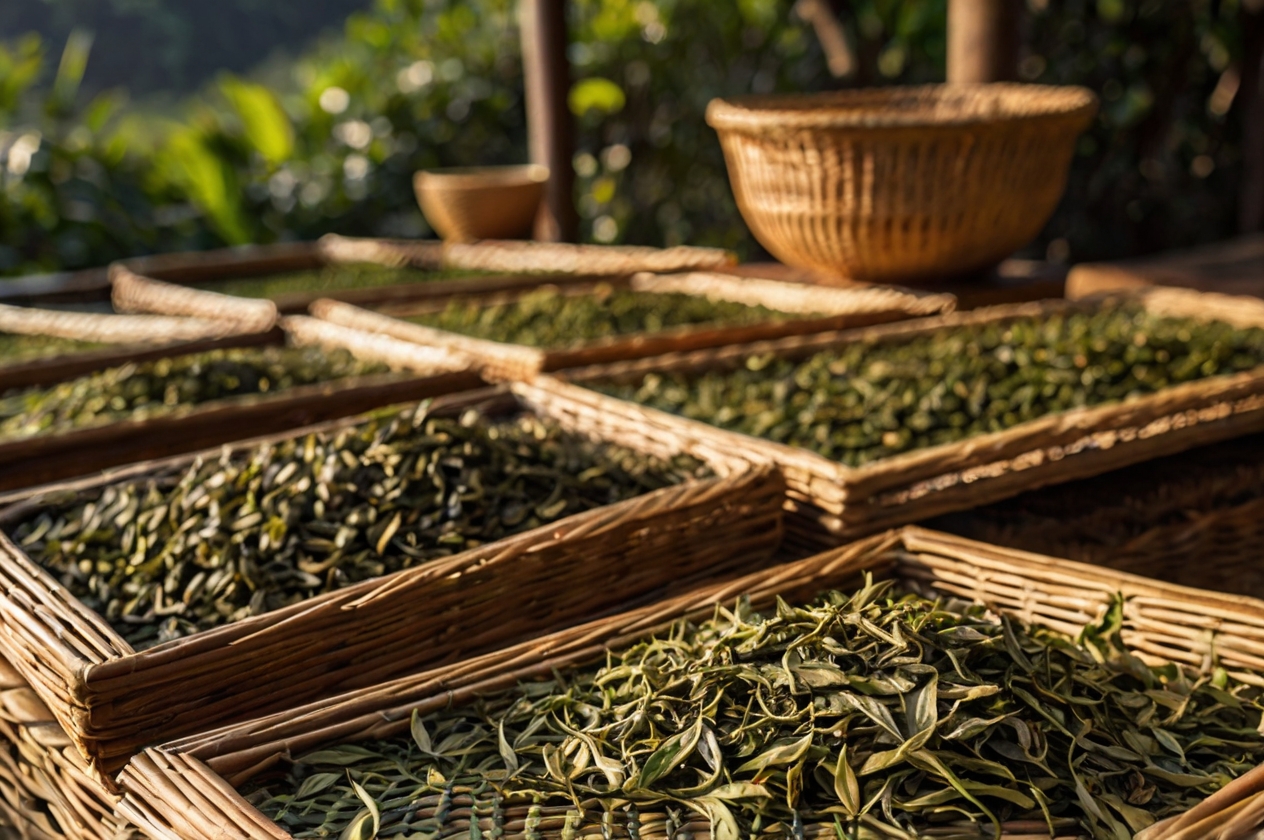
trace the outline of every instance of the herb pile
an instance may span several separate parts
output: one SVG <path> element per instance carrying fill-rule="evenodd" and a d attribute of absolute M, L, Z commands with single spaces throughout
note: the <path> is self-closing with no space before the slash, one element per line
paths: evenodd
<path fill-rule="evenodd" d="M 278 391 L 347 377 L 385 372 L 384 366 L 359 362 L 343 349 L 258 347 L 225 349 L 116 366 L 53 385 L 16 389 L 0 394 L 0 439 L 25 437 L 86 427 L 124 419 L 140 419 L 229 397 Z"/>
<path fill-rule="evenodd" d="M 568 805 L 588 813 L 589 825 L 608 826 L 615 813 L 630 824 L 665 809 L 705 816 L 723 840 L 758 834 L 804 836 L 804 826 L 824 824 L 838 838 L 988 837 L 1008 833 L 1123 839 L 1160 818 L 1184 811 L 1264 759 L 1260 688 L 1235 682 L 1221 670 L 1197 680 L 1174 667 L 1148 668 L 1119 645 L 1120 605 L 1079 642 L 997 618 L 977 606 L 930 600 L 869 582 L 852 596 L 831 592 L 812 605 L 758 614 L 742 603 L 697 626 L 686 624 L 609 656 L 606 664 L 485 696 L 476 704 L 413 717 L 410 736 L 322 749 L 248 785 L 247 797 L 295 837 L 435 836 L 456 800 L 479 803 L 480 835 L 495 836 L 495 809 L 516 802 Z"/>
<path fill-rule="evenodd" d="M 594 293 L 566 294 L 551 288 L 537 289 L 510 303 L 488 305 L 476 298 L 455 298 L 442 311 L 407 317 L 411 322 L 483 339 L 541 348 L 560 348 L 635 333 L 653 333 L 676 327 L 703 324 L 735 326 L 763 323 L 788 317 L 767 308 L 679 293 L 653 293 L 614 288 L 607 284 L 599 284 Z"/>
<path fill-rule="evenodd" d="M 686 456 L 667 462 L 563 432 L 554 422 L 527 415 L 495 420 L 471 410 L 458 419 L 430 416 L 419 410 L 290 440 L 165 473 L 46 501 L 42 508 L 11 530 L 13 538 L 76 597 L 103 617 L 133 646 L 141 648 L 267 612 L 346 585 L 453 554 L 584 511 L 707 474 L 706 467 Z"/>
<path fill-rule="evenodd" d="M 1264 329 L 1236 329 L 1226 324 L 1155 316 L 1132 304 L 1107 304 L 1090 313 L 1079 312 L 968 327 L 945 328 L 926 335 L 880 343 L 864 342 L 822 352 L 800 362 L 764 355 L 752 356 L 737 370 L 690 374 L 651 374 L 638 384 L 593 383 L 602 392 L 726 428 L 807 449 L 853 467 L 901 453 L 1003 430 L 1052 413 L 1136 397 L 1192 380 L 1245 371 L 1264 363 Z"/>
<path fill-rule="evenodd" d="M 100 344 L 50 336 L 0 333 L 0 365 L 20 363 L 70 353 L 81 352 L 98 348 Z"/>
<path fill-rule="evenodd" d="M 256 298 L 271 298 L 293 293 L 328 292 L 455 279 L 480 274 L 476 272 L 456 270 L 428 271 L 412 268 L 397 268 L 365 263 L 327 265 L 320 268 L 259 277 L 230 279 L 204 284 L 204 288 L 225 294 Z"/>

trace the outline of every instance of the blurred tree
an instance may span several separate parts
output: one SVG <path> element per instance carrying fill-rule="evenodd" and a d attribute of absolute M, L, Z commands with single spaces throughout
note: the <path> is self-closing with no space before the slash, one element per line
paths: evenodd
<path fill-rule="evenodd" d="M 1100 93 L 1103 108 L 1093 129 L 1082 140 L 1066 198 L 1041 239 L 1051 256 L 1078 260 L 1115 257 L 1198 244 L 1233 234 L 1241 175 L 1241 102 L 1236 96 L 1243 43 L 1237 20 L 1239 0 L 1190 0 L 1180 3 L 1143 0 L 1031 0 L 1020 74 L 1025 81 L 1053 84 L 1083 84 Z"/>
<path fill-rule="evenodd" d="M 340 29 L 348 14 L 368 8 L 373 0 L 304 0 L 295 3 L 278 0 L 228 0 L 214 3 L 195 0 L 7 0 L 0 4 L 0 40 L 14 38 L 33 31 L 48 41 L 61 44 L 75 29 L 93 32 L 96 40 L 92 62 L 84 81 L 85 89 L 94 92 L 124 85 L 135 95 L 191 93 L 223 70 L 239 73 L 249 71 L 279 50 L 296 54 L 320 33 Z"/>
<path fill-rule="evenodd" d="M 248 80 L 224 73 L 181 106 L 176 117 L 148 115 L 111 91 L 69 98 L 87 37 L 68 40 L 55 81 L 41 83 L 40 67 L 49 64 L 42 41 L 24 37 L 0 49 L 0 273 L 95 264 L 125 254 L 320 235 L 332 230 L 354 235 L 420 236 L 428 233 L 411 193 L 410 175 L 420 167 L 526 160 L 521 63 L 513 0 L 377 0 L 371 11 L 350 15 L 340 38 L 321 40 L 294 61 L 267 65 Z M 934 82 L 944 75 L 946 0 L 850 0 L 832 5 L 853 44 L 854 74 L 835 79 L 812 26 L 792 12 L 793 0 L 571 0 L 572 107 L 579 123 L 576 198 L 585 239 L 607 242 L 716 244 L 759 254 L 735 209 L 717 140 L 701 117 L 710 98 L 752 92 L 813 91 L 837 86 Z M 1244 49 L 1237 18 L 1244 0 L 1027 0 L 1019 75 L 1030 82 L 1087 84 L 1103 97 L 1102 115 L 1080 145 L 1065 202 L 1029 253 L 1060 260 L 1123 256 L 1212 240 L 1232 234 L 1242 165 L 1238 66 Z"/>

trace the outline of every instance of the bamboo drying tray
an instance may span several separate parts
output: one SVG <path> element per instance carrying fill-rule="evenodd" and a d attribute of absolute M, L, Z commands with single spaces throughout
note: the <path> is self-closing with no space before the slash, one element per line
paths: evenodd
<path fill-rule="evenodd" d="M 52 313 L 73 318 L 119 319 L 123 324 L 109 323 L 114 340 L 132 343 L 117 349 L 69 355 L 0 368 L 0 394 L 11 389 L 53 385 L 103 368 L 213 350 L 290 343 L 342 347 L 366 361 L 382 362 L 409 375 L 384 374 L 350 377 L 263 394 L 252 394 L 212 401 L 144 419 L 126 419 L 65 431 L 0 442 L 0 490 L 11 490 L 96 472 L 111 466 L 192 451 L 238 439 L 262 435 L 363 412 L 373 408 L 481 387 L 484 383 L 463 357 L 384 338 L 342 331 L 308 318 L 286 320 L 282 329 L 151 347 L 139 345 L 147 338 L 151 316 Z M 159 322 L 196 320 L 158 317 Z M 226 322 L 197 322 L 219 327 Z"/>
<path fill-rule="evenodd" d="M 977 325 L 1092 308 L 1098 300 L 1071 301 L 1056 300 L 1001 306 L 895 324 L 677 354 L 566 371 L 555 378 L 538 376 L 531 399 L 544 404 L 554 395 L 595 414 L 678 441 L 694 454 L 725 452 L 779 465 L 786 475 L 791 508 L 797 512 L 787 527 L 814 544 L 822 545 L 994 501 L 1042 486 L 1095 475 L 1123 466 L 1264 429 L 1264 365 L 1242 373 L 1183 384 L 1135 400 L 1055 413 L 1002 431 L 888 457 L 854 469 L 808 451 L 720 428 L 589 391 L 586 395 L 559 379 L 581 385 L 598 381 L 637 382 L 651 372 L 691 372 L 731 369 L 752 355 L 770 353 L 798 359 L 857 341 L 894 341 L 931 333 L 942 327 Z M 1158 289 L 1118 296 L 1135 301 L 1155 314 L 1226 320 L 1237 326 L 1264 326 L 1264 302 L 1253 299 L 1227 299 L 1184 290 Z"/>
<path fill-rule="evenodd" d="M 148 361 L 172 354 L 173 350 L 196 352 L 220 348 L 274 343 L 278 337 L 266 331 L 261 333 L 238 332 L 227 322 L 149 315 L 118 315 L 61 311 L 0 304 L 0 333 L 63 338 L 101 344 L 101 347 L 13 361 L 0 361 L 0 391 L 65 380 L 104 368 L 132 362 Z"/>
<path fill-rule="evenodd" d="M 539 348 L 476 338 L 392 318 L 441 311 L 454 300 L 472 300 L 486 306 L 511 303 L 546 285 L 477 296 L 457 294 L 380 307 L 375 312 L 329 299 L 316 300 L 309 309 L 315 317 L 337 324 L 428 346 L 440 347 L 470 356 L 490 380 L 528 380 L 543 372 L 690 350 L 877 324 L 952 311 L 956 301 L 950 294 L 923 295 L 885 287 L 830 288 L 760 279 L 744 279 L 708 271 L 675 275 L 638 274 L 606 285 L 659 294 L 678 293 L 772 309 L 792 316 L 785 319 L 742 326 L 715 324 L 685 325 L 653 333 L 645 332 L 584 342 L 571 347 Z M 596 284 L 572 284 L 558 289 L 564 295 L 594 295 L 601 291 Z"/>
<path fill-rule="evenodd" d="M 691 580 L 757 568 L 768 562 L 780 539 L 784 484 L 775 470 L 742 470 L 738 464 L 729 477 L 689 482 L 585 513 L 460 554 L 312 598 L 289 607 L 135 652 L 104 620 L 81 604 L 7 538 L 0 542 L 0 652 L 27 679 L 104 781 L 142 746 L 379 681 L 385 676 L 494 648 L 599 615 Z M 0 513 L 0 527 L 37 511 L 44 495 L 55 499 L 120 480 L 186 468 L 194 456 L 138 465 L 98 479 L 62 484 L 2 500 L 13 504 Z M 524 404 L 502 389 L 441 397 L 431 411 L 452 414 L 477 405 L 491 414 L 518 412 Z M 566 411 L 538 411 L 577 433 L 601 438 L 601 429 Z M 587 583 L 595 578 L 620 581 L 620 586 L 592 589 Z M 357 421 L 342 420 L 302 432 L 337 430 Z M 291 436 L 279 435 L 236 445 L 237 450 Z"/>
<path fill-rule="evenodd" d="M 605 660 L 605 655 L 685 618 L 700 620 L 712 617 L 715 606 L 748 594 L 755 608 L 771 608 L 779 597 L 791 602 L 807 600 L 828 589 L 854 587 L 863 570 L 942 594 L 980 602 L 1016 618 L 1072 635 L 1103 617 L 1119 595 L 1123 600 L 1123 640 L 1137 655 L 1151 662 L 1174 662 L 1205 673 L 1218 664 L 1259 684 L 1264 666 L 1264 602 L 1169 585 L 1082 564 L 993 547 L 916 527 L 876 536 L 793 563 L 695 589 L 689 593 L 457 664 L 435 669 L 318 703 L 145 750 L 130 762 L 119 778 L 125 794 L 118 811 L 155 838 L 195 840 L 285 839 L 290 836 L 243 799 L 234 789 L 283 759 L 326 746 L 392 736 L 408 730 L 413 708 L 425 713 L 538 678 Z M 570 822 L 567 807 L 544 808 L 539 826 L 524 826 L 527 807 L 501 806 L 489 798 L 481 802 L 480 832 L 494 832 L 493 808 L 503 817 L 502 839 L 524 840 L 528 837 L 657 840 L 676 836 L 663 815 L 641 811 L 639 832 L 629 832 L 622 819 L 603 826 L 600 806 Z M 468 798 L 454 803 L 440 837 L 470 837 Z M 832 825 L 806 827 L 804 837 L 839 837 Z M 695 838 L 708 832 L 706 821 L 690 817 L 687 827 Z M 1036 840 L 1035 828 L 1014 826 L 1008 836 Z"/>
<path fill-rule="evenodd" d="M 6 662 L 0 660 L 0 835 L 9 827 L 23 840 L 140 840 L 142 833 L 113 814 L 118 798 L 91 777 L 84 762 L 52 715 L 27 684 Z"/>
<path fill-rule="evenodd" d="M 728 266 L 732 258 L 726 251 L 692 248 L 667 249 L 569 245 L 562 243 L 478 243 L 462 245 L 454 251 L 438 241 L 352 238 L 329 234 L 317 241 L 166 255 L 126 260 L 112 266 L 108 273 L 114 280 L 123 279 L 112 292 L 118 306 L 127 310 L 176 314 L 214 309 L 226 296 L 214 292 L 218 282 L 314 269 L 334 265 L 369 264 L 432 271 L 455 269 L 483 272 L 469 277 L 360 288 L 280 293 L 271 299 L 277 313 L 288 314 L 303 313 L 315 299 L 322 297 L 363 305 L 424 299 L 460 291 L 471 293 L 507 291 L 538 285 L 542 274 L 561 284 L 591 282 L 612 276 L 628 276 L 639 271 L 675 271 Z M 250 305 L 237 311 L 241 317 L 267 318 L 266 301 L 248 299 Z M 199 288 L 182 290 L 170 286 Z"/>
<path fill-rule="evenodd" d="M 512 288 L 520 282 L 537 283 L 538 277 L 523 277 L 528 274 L 567 272 L 591 277 L 648 270 L 665 272 L 716 268 L 732 263 L 732 254 L 716 249 L 688 248 L 660 249 L 623 246 L 579 246 L 549 243 L 547 247 L 533 246 L 523 250 L 523 243 L 481 243 L 465 245 L 445 257 L 445 245 L 439 241 L 344 237 L 330 234 L 315 242 L 291 242 L 174 253 L 125 259 L 119 263 L 139 275 L 187 286 L 214 287 L 218 281 L 317 269 L 331 264 L 370 263 L 427 270 L 458 268 L 487 271 L 494 261 L 506 267 L 494 271 L 492 275 L 438 283 L 458 282 L 485 289 Z M 12 279 L 0 285 L 0 298 L 4 303 L 35 304 L 109 300 L 111 292 L 108 267 Z M 303 312 L 314 299 L 322 296 L 357 303 L 409 298 L 431 282 L 311 293 L 290 293 L 273 298 L 282 314 Z"/>
<path fill-rule="evenodd" d="M 1264 435 L 1252 435 L 1131 466 L 1096 477 L 1031 491 L 988 506 L 946 515 L 927 522 L 929 526 L 995 544 L 1091 563 L 1179 584 L 1264 598 L 1264 570 L 1259 563 L 1259 547 L 1264 541 Z"/>

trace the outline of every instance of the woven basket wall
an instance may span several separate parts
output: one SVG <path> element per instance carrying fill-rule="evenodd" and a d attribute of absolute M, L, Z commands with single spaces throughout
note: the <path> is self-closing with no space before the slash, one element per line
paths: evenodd
<path fill-rule="evenodd" d="M 891 281 L 957 275 L 993 265 L 1030 241 L 1048 220 L 1064 190 L 1075 141 L 1096 112 L 1096 98 L 1086 89 L 999 84 L 974 86 L 893 87 L 808 95 L 752 97 L 713 101 L 707 110 L 707 122 L 719 132 L 737 205 L 757 239 L 782 262 L 855 279 Z"/>
<path fill-rule="evenodd" d="M 1006 501 L 930 520 L 930 526 L 991 543 L 1105 566 L 1179 584 L 1264 598 L 1264 566 L 1257 562 L 1264 539 L 1264 436 L 1253 435 L 1140 464 L 1093 478 L 1027 492 Z"/>
<path fill-rule="evenodd" d="M 685 617 L 698 620 L 712 617 L 715 603 L 727 604 L 746 594 L 756 608 L 773 607 L 778 596 L 791 603 L 806 601 L 829 589 L 854 587 L 862 571 L 988 605 L 1024 621 L 1072 634 L 1103 617 L 1118 597 L 1123 597 L 1123 639 L 1138 655 L 1153 662 L 1177 662 L 1199 672 L 1220 665 L 1257 682 L 1264 645 L 1264 602 L 1156 583 L 1138 577 L 1066 561 L 1003 549 L 911 527 L 690 593 L 447 668 L 433 670 L 317 704 L 168 744 L 135 757 L 120 777 L 127 794 L 119 811 L 158 836 L 173 829 L 189 840 L 289 837 L 233 790 L 275 764 L 318 748 L 407 732 L 414 708 L 423 714 L 554 673 L 605 661 L 607 650 L 618 650 Z M 536 837 L 628 838 L 625 824 L 608 825 L 576 813 L 567 831 L 562 813 L 552 812 L 537 834 L 528 829 L 522 813 L 505 804 L 506 829 L 500 836 L 515 840 Z M 659 840 L 672 837 L 679 822 L 655 809 L 632 838 Z M 441 837 L 468 837 L 470 813 L 458 810 L 438 832 Z M 497 802 L 486 801 L 478 814 L 481 831 L 494 831 Z M 1011 828 L 1006 835 L 1034 840 L 1047 835 L 1029 825 Z M 769 837 L 789 834 L 787 827 L 769 827 Z M 834 830 L 809 829 L 805 836 L 825 836 Z M 436 806 L 423 809 L 422 816 L 435 816 Z M 214 800 L 199 792 L 219 790 Z"/>
<path fill-rule="evenodd" d="M 636 383 L 655 372 L 693 373 L 732 370 L 754 355 L 771 354 L 794 360 L 855 342 L 896 342 L 947 327 L 965 327 L 1092 308 L 1098 301 L 1050 301 L 1002 306 L 868 328 L 711 349 L 567 371 L 517 388 L 542 405 L 555 395 L 591 415 L 598 414 L 689 443 L 700 457 L 740 454 L 752 460 L 777 464 L 785 473 L 794 516 L 787 526 L 808 544 L 819 546 L 1003 499 L 1037 487 L 1083 478 L 1199 446 L 1264 430 L 1264 365 L 1238 374 L 1192 381 L 1135 399 L 1046 415 L 1002 431 L 893 455 L 853 468 L 810 452 L 616 399 L 576 385 L 605 382 Z M 1224 298 L 1185 290 L 1157 289 L 1117 296 L 1133 300 L 1155 314 L 1209 319 L 1222 317 Z M 1238 298 L 1234 321 L 1238 326 L 1264 325 L 1264 302 Z"/>
<path fill-rule="evenodd" d="M 0 660 L 0 836 L 14 836 L 26 840 L 137 840 L 144 835 L 113 814 L 119 797 L 109 793 L 91 777 L 84 762 L 52 715 L 27 684 L 7 662 Z"/>
<path fill-rule="evenodd" d="M 138 749 L 152 743 L 336 693 L 413 669 L 489 650 L 603 614 L 689 584 L 764 566 L 780 543 L 784 482 L 776 471 L 733 460 L 721 478 L 692 481 L 586 512 L 465 552 L 311 598 L 301 603 L 136 652 L 106 621 L 81 603 L 7 538 L 0 541 L 0 651 L 37 691 L 104 785 Z M 218 457 L 219 451 L 130 467 L 113 476 L 48 487 L 16 500 L 1 520 L 10 524 L 38 510 L 44 495 L 57 502 L 122 479 L 183 472 L 195 457 Z M 524 406 L 507 393 L 483 391 L 436 400 L 429 411 L 456 416 L 475 406 L 491 416 L 520 412 Z M 540 411 L 576 433 L 603 440 L 603 429 L 567 413 Z M 239 449 L 295 435 L 332 433 L 356 420 L 346 420 L 237 445 Z M 634 446 L 644 452 L 681 451 L 661 437 Z M 592 579 L 620 580 L 620 587 L 590 588 Z"/>

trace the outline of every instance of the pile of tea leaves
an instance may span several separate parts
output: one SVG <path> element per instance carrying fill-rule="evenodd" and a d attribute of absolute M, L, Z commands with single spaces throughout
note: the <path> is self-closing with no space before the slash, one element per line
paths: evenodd
<path fill-rule="evenodd" d="M 82 352 L 100 348 L 100 344 L 52 336 L 0 333 L 0 365 L 20 363 L 57 356 L 63 354 Z"/>
<path fill-rule="evenodd" d="M 788 315 L 765 308 L 681 293 L 650 293 L 599 284 L 589 293 L 567 294 L 554 287 L 537 288 L 513 302 L 488 305 L 477 298 L 454 298 L 442 311 L 410 316 L 410 322 L 478 338 L 540 348 L 563 348 L 598 340 L 637 333 L 653 333 L 676 327 L 704 324 L 739 326 L 786 319 Z"/>
<path fill-rule="evenodd" d="M 423 270 L 409 267 L 399 268 L 366 263 L 330 264 L 314 269 L 258 277 L 238 278 L 203 284 L 203 288 L 224 294 L 256 298 L 272 298 L 294 293 L 313 292 L 330 292 L 457 279 L 484 274 L 480 272 L 457 270 Z"/>
<path fill-rule="evenodd" d="M 57 384 L 10 390 L 0 395 L 0 439 L 13 439 L 82 428 L 125 419 L 142 419 L 230 397 L 274 392 L 348 377 L 387 372 L 384 366 L 357 361 L 346 350 L 309 347 L 253 347 L 222 349 L 115 366 Z"/>
<path fill-rule="evenodd" d="M 1228 324 L 1152 315 L 1133 303 L 1108 302 L 1091 312 L 1075 312 L 972 326 L 947 327 L 928 334 L 880 342 L 862 341 L 794 362 L 768 355 L 751 356 L 735 371 L 650 374 L 638 383 L 597 382 L 590 385 L 606 393 L 721 427 L 806 449 L 853 467 L 897 454 L 998 431 L 1053 413 L 1137 397 L 1193 380 L 1245 371 L 1264 363 L 1264 328 L 1236 329 Z"/>
<path fill-rule="evenodd" d="M 412 717 L 411 735 L 320 749 L 245 786 L 248 799 L 297 838 L 438 836 L 448 809 L 461 797 L 478 803 L 483 832 L 493 830 L 496 807 L 561 803 L 587 813 L 590 825 L 638 821 L 665 809 L 703 815 L 721 840 L 757 835 L 805 837 L 805 828 L 825 824 L 831 837 L 846 838 L 994 837 L 1006 833 L 1124 840 L 1157 819 L 1186 810 L 1264 759 L 1261 689 L 1236 682 L 1220 670 L 1200 679 L 1172 667 L 1149 668 L 1119 645 L 1120 605 L 1078 642 L 1038 628 L 1023 627 L 968 604 L 930 600 L 869 581 L 851 596 L 832 592 L 807 607 L 785 604 L 761 615 L 740 602 L 698 625 L 685 624 L 608 656 L 606 663 L 484 696 L 474 704 Z"/>
<path fill-rule="evenodd" d="M 689 457 L 663 461 L 565 432 L 553 422 L 530 415 L 496 420 L 471 410 L 456 418 L 429 416 L 421 408 L 265 446 L 64 497 L 53 494 L 10 532 L 23 549 L 87 606 L 100 614 L 133 646 L 141 648 L 274 610 L 331 590 L 453 554 L 584 511 L 708 474 L 706 467 Z"/>

